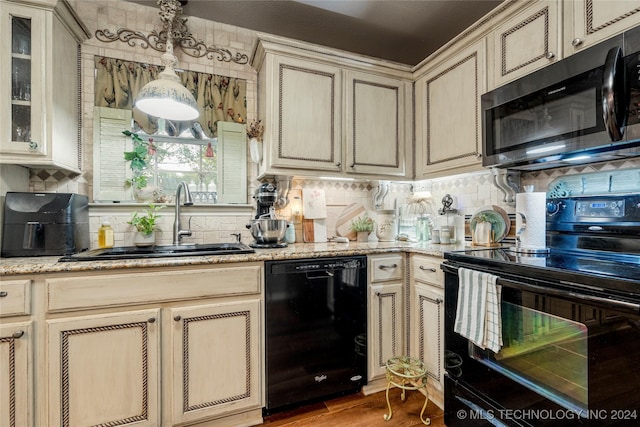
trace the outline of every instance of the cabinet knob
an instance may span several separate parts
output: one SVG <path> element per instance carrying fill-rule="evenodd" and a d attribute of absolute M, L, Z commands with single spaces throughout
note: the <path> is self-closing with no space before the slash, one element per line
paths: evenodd
<path fill-rule="evenodd" d="M 34 141 L 30 141 L 29 144 L 29 148 L 33 150 L 37 150 L 38 148 L 38 143 Z"/>
<path fill-rule="evenodd" d="M 548 52 L 546 56 L 547 59 L 551 60 L 555 58 L 557 56 L 552 52 Z"/>
<path fill-rule="evenodd" d="M 352 168 L 355 168 L 355 162 L 354 162 L 348 167 Z"/>
<path fill-rule="evenodd" d="M 337 168 L 341 167 L 341 162 L 337 162 L 336 165 L 336 167 L 339 167 Z"/>
<path fill-rule="evenodd" d="M 575 47 L 577 47 L 583 44 L 583 40 L 579 38 L 575 38 L 572 42 L 572 46 Z"/>
<path fill-rule="evenodd" d="M 421 265 L 420 264 L 419 269 L 423 271 L 427 271 L 435 273 L 437 270 L 435 268 L 429 267 L 425 267 Z"/>
<path fill-rule="evenodd" d="M 8 296 L 8 292 L 4 291 L 0 291 L 0 297 L 4 297 Z"/>
<path fill-rule="evenodd" d="M 482 158 L 482 153 L 477 152 L 476 154 L 476 158 L 478 159 Z"/>
<path fill-rule="evenodd" d="M 381 294 L 380 292 L 376 292 L 375 294 L 378 298 L 379 296 L 380 298 Z"/>
<path fill-rule="evenodd" d="M 387 265 L 380 265 L 377 267 L 381 270 L 384 270 L 397 268 L 397 264 L 393 263 L 395 264 Z"/>
<path fill-rule="evenodd" d="M 154 318 L 149 318 L 148 321 L 148 323 L 153 323 L 157 320 Z"/>
<path fill-rule="evenodd" d="M 21 338 L 24 334 L 24 331 L 20 330 L 21 331 L 17 331 L 12 334 L 12 338 L 17 339 Z"/>
<path fill-rule="evenodd" d="M 175 315 L 177 316 L 174 316 L 174 320 L 177 321 L 179 321 L 183 318 L 179 315 Z"/>

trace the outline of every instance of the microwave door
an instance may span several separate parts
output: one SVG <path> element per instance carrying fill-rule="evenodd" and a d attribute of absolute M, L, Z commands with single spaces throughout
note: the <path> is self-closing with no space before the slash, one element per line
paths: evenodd
<path fill-rule="evenodd" d="M 615 47 L 609 51 L 604 65 L 602 91 L 602 99 L 603 117 L 606 129 L 612 141 L 619 141 L 623 138 L 624 128 L 626 124 L 627 114 L 627 105 L 625 97 L 626 92 L 625 83 L 625 65 L 621 47 Z"/>

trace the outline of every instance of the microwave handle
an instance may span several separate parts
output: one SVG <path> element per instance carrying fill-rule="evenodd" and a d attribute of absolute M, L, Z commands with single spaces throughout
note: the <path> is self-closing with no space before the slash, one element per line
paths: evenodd
<path fill-rule="evenodd" d="M 602 90 L 602 102 L 604 123 L 612 141 L 618 141 L 622 139 L 627 116 L 626 107 L 624 100 L 625 92 L 624 88 L 625 84 L 624 61 L 621 47 L 614 47 L 608 52 L 604 67 Z"/>

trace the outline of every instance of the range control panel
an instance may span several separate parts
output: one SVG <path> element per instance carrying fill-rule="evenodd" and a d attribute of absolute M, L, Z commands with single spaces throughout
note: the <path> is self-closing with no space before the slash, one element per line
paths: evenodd
<path fill-rule="evenodd" d="M 617 200 L 585 200 L 577 201 L 576 204 L 575 215 L 579 217 L 616 218 L 622 218 L 625 214 L 625 199 L 619 199 Z"/>

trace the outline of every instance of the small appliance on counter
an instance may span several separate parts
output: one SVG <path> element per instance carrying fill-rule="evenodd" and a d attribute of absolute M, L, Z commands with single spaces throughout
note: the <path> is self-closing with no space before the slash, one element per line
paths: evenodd
<path fill-rule="evenodd" d="M 47 193 L 10 192 L 6 193 L 3 222 L 2 257 L 50 256 L 67 255 L 87 250 L 90 246 L 88 200 L 86 196 L 70 193 Z"/>
<path fill-rule="evenodd" d="M 271 183 L 264 183 L 257 188 L 253 197 L 256 201 L 257 207 L 257 212 L 255 218 L 246 226 L 251 232 L 254 241 L 248 245 L 254 248 L 279 248 L 288 247 L 284 239 L 287 226 L 287 221 L 282 219 L 277 219 L 275 215 L 275 205 L 278 200 L 278 194 L 276 186 Z"/>

